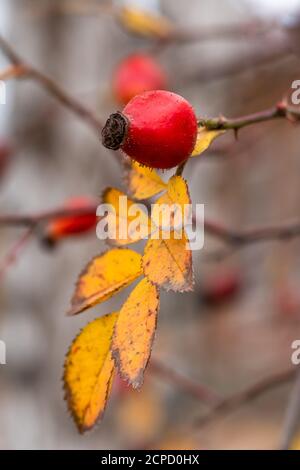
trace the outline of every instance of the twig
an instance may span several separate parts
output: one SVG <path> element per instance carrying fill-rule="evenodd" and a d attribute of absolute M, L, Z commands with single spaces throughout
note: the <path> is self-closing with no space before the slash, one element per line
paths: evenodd
<path fill-rule="evenodd" d="M 290 381 L 295 376 L 296 370 L 294 369 L 288 369 L 265 378 L 246 389 L 222 400 L 216 405 L 206 414 L 198 418 L 195 422 L 195 426 L 200 427 L 209 424 L 220 416 L 233 411 L 243 405 L 248 404 L 264 393 L 284 384 Z"/>
<path fill-rule="evenodd" d="M 4 54 L 11 63 L 19 68 L 20 72 L 18 76 L 24 78 L 30 78 L 36 81 L 62 104 L 81 119 L 99 135 L 103 124 L 99 117 L 91 110 L 82 104 L 69 94 L 52 79 L 35 68 L 26 63 L 7 42 L 1 35 L 0 38 L 0 48 Z"/>
<path fill-rule="evenodd" d="M 280 444 L 280 448 L 283 450 L 288 450 L 291 446 L 295 433 L 299 430 L 300 410 L 300 370 L 298 370 L 296 376 L 295 382 L 292 390 L 286 413 L 283 431 Z"/>
<path fill-rule="evenodd" d="M 172 23 L 172 29 L 163 42 L 163 45 L 178 43 L 203 42 L 205 41 L 245 39 L 246 40 L 250 37 L 256 37 L 282 28 L 277 22 L 265 22 L 253 20 L 252 21 L 236 24 L 209 26 L 202 25 L 197 27 L 179 27 Z M 92 3 L 75 0 L 63 1 L 60 4 L 41 8 L 39 7 L 35 10 L 34 15 L 49 14 L 62 15 L 89 16 L 93 17 L 108 14 L 118 19 L 122 8 L 115 6 L 110 2 L 99 4 L 93 2 Z"/>
<path fill-rule="evenodd" d="M 108 1 L 109 2 L 96 3 L 82 2 L 82 0 L 77 0 L 67 1 L 65 0 L 58 4 L 40 5 L 33 4 L 33 12 L 30 8 L 30 17 L 36 17 L 52 15 L 76 15 L 83 16 L 87 15 L 92 17 L 99 16 L 105 14 L 115 14 L 116 7 L 113 6 L 112 2 Z"/>
<path fill-rule="evenodd" d="M 22 235 L 6 254 L 4 259 L 1 265 L 0 266 L 0 281 L 3 278 L 8 268 L 14 263 L 21 252 L 25 247 L 30 239 L 33 233 L 33 228 L 28 228 Z"/>
<path fill-rule="evenodd" d="M 280 102 L 277 105 L 269 109 L 259 112 L 233 119 L 228 119 L 222 116 L 218 118 L 208 119 L 200 119 L 198 123 L 199 125 L 204 127 L 209 130 L 232 130 L 237 131 L 247 126 L 263 122 L 274 120 L 280 118 L 284 118 L 294 122 L 300 121 L 300 110 L 295 108 L 288 107 L 286 103 Z"/>
<path fill-rule="evenodd" d="M 284 225 L 265 226 L 260 228 L 254 228 L 243 231 L 235 231 L 208 220 L 204 222 L 205 231 L 226 243 L 227 244 L 234 247 L 241 247 L 247 245 L 265 241 L 285 241 L 300 236 L 300 221 Z"/>
<path fill-rule="evenodd" d="M 161 377 L 165 380 L 175 385 L 180 389 L 199 400 L 204 402 L 210 405 L 216 405 L 220 400 L 220 399 L 216 392 L 207 387 L 207 386 L 194 381 L 182 375 L 176 371 L 165 365 L 156 359 L 152 359 L 150 363 L 150 370 L 157 375 Z"/>
<path fill-rule="evenodd" d="M 232 59 L 225 62 L 210 63 L 201 63 L 201 69 L 198 71 L 190 73 L 185 79 L 195 80 L 198 83 L 205 83 L 218 80 L 221 80 L 248 72 L 256 69 L 262 67 L 291 59 L 293 55 L 288 41 L 283 41 L 283 43 L 277 43 L 269 45 L 264 44 L 264 48 L 260 48 L 254 47 L 253 50 L 245 54 L 236 56 Z"/>
<path fill-rule="evenodd" d="M 31 215 L 19 215 L 9 214 L 0 216 L 0 226 L 21 226 L 36 227 L 39 223 L 48 221 L 49 220 L 62 217 L 80 216 L 81 215 L 95 214 L 98 206 L 98 202 L 94 204 L 91 204 L 82 208 L 72 209 L 74 208 L 60 208 L 52 210 L 46 211 Z"/>
<path fill-rule="evenodd" d="M 84 121 L 98 134 L 103 126 L 101 119 L 91 110 L 83 105 L 63 89 L 52 79 L 42 72 L 31 66 L 24 61 L 7 42 L 4 38 L 0 36 L 0 48 L 4 54 L 13 65 L 18 72 L 16 76 L 24 78 L 30 78 L 36 81 L 62 104 Z M 281 102 L 275 106 L 267 110 L 250 115 L 234 119 L 228 119 L 222 116 L 218 118 L 208 119 L 199 119 L 199 126 L 203 126 L 210 130 L 234 130 L 235 132 L 244 127 L 252 124 L 269 121 L 279 118 L 285 118 L 291 121 L 300 121 L 300 110 L 288 107 L 285 103 Z"/>
<path fill-rule="evenodd" d="M 182 176 L 184 169 L 187 163 L 187 160 L 186 160 L 179 165 L 178 166 L 175 173 L 175 176 Z"/>
<path fill-rule="evenodd" d="M 0 72 L 0 80 L 5 81 L 14 78 L 18 78 L 24 76 L 24 73 L 26 73 L 26 69 L 21 65 L 15 65 L 13 64 L 8 67 Z"/>
<path fill-rule="evenodd" d="M 179 43 L 202 42 L 207 41 L 244 39 L 247 40 L 251 37 L 255 37 L 266 34 L 275 30 L 280 29 L 280 25 L 275 22 L 270 22 L 266 23 L 259 21 L 250 21 L 245 23 L 211 26 L 205 26 L 203 25 L 196 28 L 176 28 L 174 31 L 166 41 Z"/>
<path fill-rule="evenodd" d="M 291 239 L 300 236 L 300 221 L 284 225 L 265 226 L 242 231 L 235 231 L 210 220 L 205 220 L 204 224 L 204 228 L 207 233 L 221 240 L 230 246 L 238 248 L 250 244 L 266 241 L 273 241 L 277 240 L 282 241 Z M 12 214 L 0 215 L 0 226 L 27 226 L 31 227 L 51 219 L 62 217 L 86 215 L 95 213 L 99 204 L 96 202 L 82 208 L 59 208 L 34 214 Z"/>

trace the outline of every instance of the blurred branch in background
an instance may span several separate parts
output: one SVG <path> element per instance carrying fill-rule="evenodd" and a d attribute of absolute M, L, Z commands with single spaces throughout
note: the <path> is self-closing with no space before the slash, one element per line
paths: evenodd
<path fill-rule="evenodd" d="M 294 54 L 284 27 L 276 22 L 251 20 L 229 25 L 194 27 L 190 28 L 180 27 L 165 18 L 153 18 L 148 25 L 148 35 L 141 32 L 140 36 L 150 39 L 158 52 L 168 45 L 183 45 L 193 42 L 218 41 L 220 48 L 224 40 L 235 41 L 250 41 L 252 49 L 241 56 L 237 54 L 222 63 L 218 60 L 213 63 L 199 63 L 199 71 L 194 68 L 190 75 L 197 79 L 197 85 L 211 80 L 233 75 L 278 61 L 289 60 Z M 198 418 L 196 425 L 200 427 L 210 423 L 219 417 L 249 403 L 264 393 L 292 380 L 295 375 L 295 369 L 290 369 L 273 374 L 245 389 L 240 385 L 235 384 L 235 390 L 243 390 L 225 398 L 219 397 L 215 391 L 196 381 L 188 378 L 153 357 L 149 364 L 150 372 L 192 397 L 209 406 L 207 413 Z M 12 64 L 0 73 L 0 80 L 27 78 L 39 83 L 42 88 L 85 123 L 98 136 L 103 123 L 97 113 L 82 104 L 58 83 L 20 57 L 4 38 L 0 38 L 0 48 Z M 240 226 L 231 221 L 227 227 L 212 220 L 205 220 L 204 228 L 206 233 L 224 242 L 232 251 L 255 243 L 267 241 L 286 241 L 300 236 L 300 220 L 284 224 L 256 226 L 257 220 L 250 229 L 243 230 L 231 228 Z M 14 214 L 0 215 L 0 226 L 25 227 L 25 231 L 8 252 L 0 266 L 0 279 L 21 253 L 33 235 L 39 235 L 37 230 L 43 224 L 53 219 L 71 216 L 95 214 L 98 203 L 82 209 L 58 208 L 33 214 Z M 49 2 L 46 6 L 32 2 L 32 9 L 27 13 L 34 18 L 43 15 L 88 15 L 92 17 L 110 13 L 126 31 L 132 35 L 132 39 L 138 35 L 140 16 L 120 16 L 120 10 L 113 8 L 111 2 L 86 2 L 74 1 Z M 221 117 L 210 119 L 201 119 L 200 124 L 209 129 L 223 129 L 236 131 L 244 127 L 282 118 L 294 122 L 300 120 L 300 111 L 281 103 L 261 112 L 233 119 Z M 287 448 L 293 436 L 299 409 L 299 383 L 298 377 L 288 410 L 282 440 L 282 447 Z M 235 334 L 228 318 L 224 321 L 219 316 L 216 321 L 213 336 L 218 335 L 218 325 L 223 340 Z M 214 357 L 210 356 L 207 365 L 203 359 L 204 377 L 209 375 L 215 366 Z M 251 111 L 269 106 L 282 93 L 273 87 L 274 95 L 268 104 L 255 104 Z M 238 111 L 233 107 L 234 115 L 246 114 L 242 106 Z M 248 223 L 251 223 L 251 215 L 246 207 L 244 212 Z M 239 99 L 243 107 L 246 101 L 239 88 Z M 225 156 L 224 148 L 220 148 L 218 154 L 221 160 Z M 199 361 L 201 356 L 193 349 L 194 360 Z M 269 155 L 260 149 L 264 163 Z M 271 197 L 275 193 L 267 188 L 267 193 Z M 257 146 L 257 140 L 252 136 L 252 144 Z M 196 331 L 195 319 L 190 329 Z M 226 347 L 226 354 L 231 346 L 229 340 Z M 244 194 L 240 198 L 247 207 Z M 254 203 L 261 197 L 253 195 Z M 272 162 L 275 167 L 275 157 L 272 153 Z M 177 170 L 177 174 L 182 173 L 183 167 Z M 274 38 L 273 32 L 282 36 Z M 78 42 L 82 41 L 84 34 L 79 37 Z M 196 183 L 200 188 L 201 182 L 197 179 Z M 251 335 L 247 329 L 247 341 Z M 244 367 L 242 353 L 240 363 Z M 256 353 L 258 362 L 262 359 Z M 211 114 L 217 115 L 218 109 Z M 209 344 L 208 356 L 211 350 Z M 259 130 L 265 126 L 258 126 Z M 244 321 L 239 318 L 238 323 Z M 214 201 L 217 196 L 213 194 Z"/>
<path fill-rule="evenodd" d="M 29 65 L 21 58 L 7 42 L 4 38 L 0 36 L 0 49 L 16 68 L 10 67 L 9 71 L 4 71 L 3 76 L 7 78 L 29 78 L 35 80 L 52 95 L 63 105 L 69 109 L 98 133 L 103 126 L 102 122 L 93 111 L 83 105 L 65 91 L 52 79 L 40 71 Z M 280 118 L 285 118 L 293 122 L 300 121 L 300 110 L 288 107 L 285 103 L 281 102 L 267 110 L 255 113 L 251 115 L 233 119 L 227 119 L 223 117 L 212 119 L 201 119 L 198 124 L 209 130 L 227 130 L 231 129 L 235 131 L 247 126 Z"/>
<path fill-rule="evenodd" d="M 269 226 L 254 228 L 242 231 L 235 231 L 214 223 L 210 221 L 206 220 L 204 225 L 207 232 L 228 244 L 234 247 L 239 247 L 265 241 L 272 241 L 276 240 L 281 241 L 285 241 L 291 239 L 291 238 L 300 236 L 300 222 L 290 223 L 291 224 Z"/>
<path fill-rule="evenodd" d="M 83 208 L 60 208 L 31 215 L 15 215 L 11 214 L 0 216 L 0 226 L 23 226 L 36 227 L 39 223 L 49 221 L 49 220 L 58 218 L 76 216 L 95 214 L 98 204 L 90 204 L 90 205 Z"/>
<path fill-rule="evenodd" d="M 27 229 L 8 251 L 5 256 L 4 259 L 0 265 L 0 281 L 1 281 L 6 273 L 7 269 L 14 263 L 21 254 L 29 241 L 30 241 L 31 237 L 33 234 L 33 230 L 34 229 L 31 228 Z"/>
<path fill-rule="evenodd" d="M 144 35 L 146 30 L 145 25 L 148 24 L 149 30 L 147 36 L 151 39 L 157 41 L 162 41 L 164 47 L 173 43 L 179 44 L 182 43 L 231 40 L 242 39 L 246 41 L 253 37 L 258 37 L 282 28 L 278 22 L 274 21 L 263 21 L 255 19 L 239 24 L 211 26 L 192 27 L 186 28 L 178 26 L 166 17 L 161 15 L 154 15 L 148 11 L 144 11 L 139 8 L 128 6 L 123 7 L 114 5 L 112 1 L 105 1 L 100 4 L 94 1 L 86 2 L 75 0 L 65 0 L 58 4 L 43 6 L 44 5 L 35 6 L 34 10 L 30 10 L 30 16 L 37 17 L 45 15 L 54 15 L 87 16 L 94 17 L 98 15 L 101 16 L 105 14 L 110 15 L 126 29 L 128 33 Z M 152 27 L 150 32 L 151 23 Z"/>
<path fill-rule="evenodd" d="M 226 40 L 233 41 L 245 41 L 263 39 L 264 47 L 255 47 L 247 53 L 241 55 L 236 59 L 228 60 L 223 64 L 214 65 L 202 63 L 200 72 L 188 78 L 196 79 L 201 83 L 241 73 L 247 70 L 292 56 L 290 38 L 284 26 L 279 21 L 265 21 L 255 18 L 247 22 L 232 24 L 209 26 L 202 25 L 198 27 L 182 27 L 175 24 L 165 16 L 157 15 L 127 5 L 123 7 L 115 5 L 111 2 L 105 2 L 101 4 L 93 2 L 83 4 L 75 0 L 71 0 L 47 7 L 36 8 L 34 15 L 87 15 L 91 17 L 106 14 L 111 15 L 126 32 L 135 36 L 140 36 L 152 41 L 154 44 L 152 52 L 156 54 L 161 52 L 171 45 L 189 44 L 193 42 L 222 41 Z M 278 38 L 276 33 L 280 33 Z"/>
<path fill-rule="evenodd" d="M 182 375 L 170 367 L 165 365 L 155 358 L 152 358 L 150 364 L 150 371 L 156 375 L 162 378 L 166 381 L 171 383 L 175 385 L 180 389 L 190 395 L 209 405 L 217 404 L 220 400 L 220 399 L 216 392 L 204 385 L 194 381 Z"/>
<path fill-rule="evenodd" d="M 240 407 L 248 404 L 264 393 L 265 393 L 292 380 L 296 373 L 296 369 L 289 369 L 276 373 L 257 382 L 253 385 L 240 392 L 238 392 L 222 400 L 206 414 L 197 419 L 194 426 L 201 427 L 210 424 L 215 420 L 223 415 L 234 411 Z"/>
<path fill-rule="evenodd" d="M 278 62 L 285 61 L 294 57 L 289 40 L 286 38 L 279 41 L 267 41 L 264 48 L 253 47 L 253 49 L 234 58 L 226 60 L 226 62 L 218 62 L 211 65 L 211 61 L 205 63 L 203 60 L 201 64 L 201 69 L 196 70 L 189 74 L 187 78 L 191 80 L 197 81 L 197 83 L 205 83 L 220 80 L 244 73 L 260 67 L 264 67 Z"/>
<path fill-rule="evenodd" d="M 280 449 L 285 450 L 290 449 L 293 441 L 299 428 L 300 412 L 300 371 L 297 371 L 294 384 L 292 389 L 290 398 L 288 402 L 287 408 L 280 445 Z"/>
<path fill-rule="evenodd" d="M 35 80 L 62 104 L 75 114 L 98 134 L 101 129 L 103 124 L 93 111 L 87 108 L 70 95 L 53 80 L 43 73 L 26 63 L 14 50 L 4 38 L 0 36 L 0 48 L 9 61 L 15 66 L 15 69 L 10 68 L 10 74 L 7 78 L 17 77 L 20 78 L 29 78 Z"/>
<path fill-rule="evenodd" d="M 227 244 L 235 247 L 239 247 L 260 242 L 269 241 L 285 241 L 300 236 L 300 221 L 284 225 L 279 225 L 256 227 L 242 231 L 236 231 L 221 225 L 211 220 L 205 220 L 204 224 L 204 228 L 207 233 L 223 241 Z M 58 218 L 84 215 L 95 214 L 98 203 L 94 203 L 82 208 L 75 209 L 69 208 L 58 208 L 53 210 L 41 212 L 36 214 L 12 214 L 0 215 L 0 226 L 25 226 L 36 227 L 39 223 Z"/>

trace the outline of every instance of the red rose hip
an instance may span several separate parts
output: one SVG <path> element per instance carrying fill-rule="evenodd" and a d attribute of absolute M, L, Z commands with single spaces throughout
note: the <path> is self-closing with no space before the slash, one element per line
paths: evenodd
<path fill-rule="evenodd" d="M 105 147 L 115 150 L 120 148 L 129 156 L 136 161 L 149 167 L 163 169 L 168 169 L 183 163 L 191 154 L 195 145 L 197 134 L 197 120 L 193 108 L 183 97 L 171 92 L 160 90 L 146 92 L 133 98 L 125 107 L 122 113 L 118 112 L 111 115 L 107 121 L 102 131 L 102 142 Z"/>
<path fill-rule="evenodd" d="M 118 102 L 125 105 L 135 96 L 146 91 L 160 89 L 165 89 L 167 85 L 167 81 L 166 76 L 159 63 L 158 63 L 150 55 L 142 54 L 133 54 L 123 60 L 119 65 L 115 72 L 113 82 L 113 89 L 114 95 Z"/>
<path fill-rule="evenodd" d="M 89 232 L 94 229 L 97 223 L 97 219 L 95 207 L 96 207 L 96 200 L 87 196 L 77 196 L 66 201 L 63 207 L 66 209 L 83 210 L 87 209 L 87 212 L 83 214 L 64 216 L 58 217 L 48 222 L 45 228 L 42 240 L 45 246 L 51 247 L 55 245 L 57 241 L 66 238 Z"/>

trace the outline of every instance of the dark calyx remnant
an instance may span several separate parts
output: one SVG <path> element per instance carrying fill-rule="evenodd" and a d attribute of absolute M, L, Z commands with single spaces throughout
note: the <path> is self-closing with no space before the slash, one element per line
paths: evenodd
<path fill-rule="evenodd" d="M 121 146 L 125 139 L 127 132 L 129 123 L 127 118 L 120 112 L 118 112 L 110 115 L 105 125 L 102 130 L 102 143 L 106 148 L 114 150 L 118 150 Z"/>

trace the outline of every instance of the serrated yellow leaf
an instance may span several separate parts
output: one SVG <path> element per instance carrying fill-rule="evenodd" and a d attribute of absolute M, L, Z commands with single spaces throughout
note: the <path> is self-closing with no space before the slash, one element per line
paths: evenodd
<path fill-rule="evenodd" d="M 162 227 L 167 230 L 181 229 L 183 225 L 186 217 L 191 206 L 190 207 L 191 202 L 187 182 L 180 176 L 174 176 L 170 178 L 167 187 L 167 192 L 160 197 L 153 206 L 151 217 L 152 217 L 152 221 L 156 227 Z"/>
<path fill-rule="evenodd" d="M 106 221 L 99 222 L 108 224 L 108 240 L 113 244 L 120 246 L 131 244 L 147 237 L 150 230 L 150 223 L 147 212 L 141 207 L 138 211 L 138 204 L 129 198 L 126 194 L 119 190 L 114 188 L 107 188 L 104 192 L 102 198 L 102 203 L 110 205 L 111 210 L 106 217 Z"/>
<path fill-rule="evenodd" d="M 144 10 L 127 6 L 120 9 L 119 13 L 118 18 L 122 25 L 131 33 L 146 37 L 151 37 L 163 39 L 169 38 L 174 29 L 172 23 L 166 18 L 162 16 L 156 15 Z"/>
<path fill-rule="evenodd" d="M 167 189 L 167 184 L 163 181 L 155 170 L 139 164 L 134 161 L 131 166 L 126 175 L 126 180 L 129 190 L 130 194 L 136 199 L 141 200 L 149 198 Z"/>
<path fill-rule="evenodd" d="M 73 342 L 67 355 L 65 363 L 64 376 L 64 383 L 68 405 L 80 432 L 83 432 L 92 428 L 103 413 L 111 387 L 114 368 L 114 363 L 110 352 L 111 340 L 114 326 L 119 313 L 112 313 L 103 317 L 97 319 L 86 325 Z"/>
<path fill-rule="evenodd" d="M 149 239 L 146 245 L 142 260 L 144 273 L 151 282 L 167 290 L 180 291 L 180 292 L 192 290 L 193 284 L 192 255 L 187 238 L 184 232 L 172 231 L 169 239 Z"/>
<path fill-rule="evenodd" d="M 191 156 L 194 157 L 199 155 L 208 149 L 208 148 L 214 140 L 218 137 L 222 135 L 227 131 L 223 130 L 208 130 L 204 127 L 199 127 L 195 147 Z"/>
<path fill-rule="evenodd" d="M 117 249 L 117 248 L 106 252 L 99 256 L 92 259 L 92 260 L 80 275 L 77 282 L 74 294 L 71 301 L 71 308 L 68 314 L 73 315 L 77 314 L 95 305 L 108 299 L 122 289 L 126 287 L 141 275 L 142 270 L 141 265 L 141 255 L 129 249 Z"/>
<path fill-rule="evenodd" d="M 124 304 L 120 311 L 118 319 L 115 326 L 112 342 L 112 354 L 121 377 L 135 388 L 141 387 L 143 381 L 143 375 L 150 356 L 157 320 L 157 316 L 159 305 L 159 294 L 157 288 L 147 279 L 143 279 L 134 289 Z"/>

